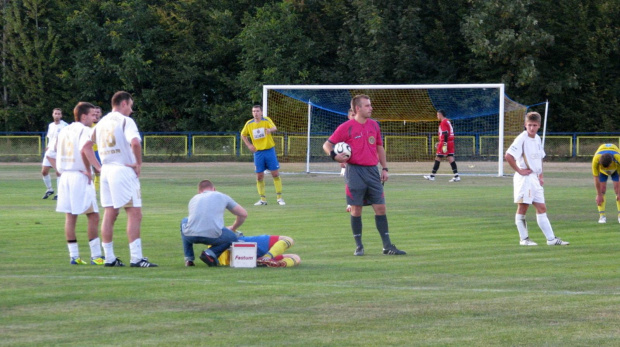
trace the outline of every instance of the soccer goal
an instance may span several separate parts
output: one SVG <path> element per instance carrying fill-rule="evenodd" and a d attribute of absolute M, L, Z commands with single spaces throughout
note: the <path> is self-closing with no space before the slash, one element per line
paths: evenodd
<path fill-rule="evenodd" d="M 276 135 L 280 160 L 284 163 L 305 163 L 305 165 L 288 165 L 294 170 L 287 170 L 284 164 L 282 170 L 311 173 L 336 173 L 340 171 L 338 163 L 332 161 L 322 150 L 322 146 L 337 126 L 346 121 L 351 98 L 359 93 L 370 96 L 373 108 L 373 118 L 380 123 L 391 174 L 427 174 L 431 170 L 438 138 L 436 110 L 444 110 L 455 131 L 455 155 L 460 173 L 474 175 L 492 175 L 503 176 L 505 168 L 503 157 L 504 150 L 523 129 L 523 117 L 527 107 L 512 100 L 505 95 L 503 84 L 449 84 L 441 85 L 263 85 L 263 112 L 273 120 L 278 128 Z M 449 164 L 444 160 L 438 174 L 452 175 Z"/>

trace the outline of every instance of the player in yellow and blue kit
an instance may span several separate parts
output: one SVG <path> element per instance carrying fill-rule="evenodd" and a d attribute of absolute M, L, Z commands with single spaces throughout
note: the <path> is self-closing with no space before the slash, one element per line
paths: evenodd
<path fill-rule="evenodd" d="M 272 120 L 262 114 L 262 106 L 258 105 L 253 105 L 252 110 L 253 118 L 246 123 L 240 134 L 242 139 L 247 147 L 254 155 L 255 171 L 257 175 L 257 189 L 261 199 L 253 205 L 259 206 L 262 205 L 267 205 L 267 201 L 265 193 L 264 171 L 268 169 L 273 177 L 277 200 L 278 205 L 285 205 L 282 195 L 282 183 L 279 174 L 279 164 L 275 150 L 275 144 L 272 134 L 278 130 Z"/>
<path fill-rule="evenodd" d="M 608 178 L 611 177 L 616 195 L 616 203 L 618 211 L 618 220 L 620 223 L 620 183 L 618 170 L 620 167 L 620 150 L 615 144 L 602 144 L 597 150 L 592 161 L 592 171 L 594 178 L 594 182 L 597 193 L 596 200 L 597 206 L 599 213 L 599 223 L 606 223 L 606 217 L 605 210 L 606 206 L 605 195 Z"/>
<path fill-rule="evenodd" d="M 102 114 L 102 110 L 100 107 L 96 106 L 95 107 L 96 116 L 94 121 L 91 126 L 91 128 L 94 128 L 101 118 Z M 94 170 L 94 176 L 93 181 L 97 192 L 99 191 L 100 183 L 100 174 L 101 173 L 96 170 Z M 101 163 L 101 160 L 99 156 L 97 144 L 95 142 L 93 145 L 93 150 L 95 154 L 95 156 L 98 162 Z"/>

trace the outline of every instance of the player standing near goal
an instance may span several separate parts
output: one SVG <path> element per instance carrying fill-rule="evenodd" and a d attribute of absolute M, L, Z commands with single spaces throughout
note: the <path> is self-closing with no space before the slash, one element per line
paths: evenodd
<path fill-rule="evenodd" d="M 49 124 L 46 136 L 47 140 L 47 145 L 42 163 L 42 178 L 47 189 L 42 199 L 48 199 L 54 192 L 50 175 L 49 176 L 49 171 L 52 166 L 48 159 L 48 156 L 54 157 L 56 155 L 53 151 L 56 139 L 61 130 L 69 124 L 62 120 L 62 110 L 59 108 L 54 108 L 52 116 L 54 121 Z M 53 199 L 56 200 L 57 196 Z"/>
<path fill-rule="evenodd" d="M 140 183 L 139 178 L 142 164 L 141 137 L 135 122 L 130 116 L 133 112 L 133 100 L 131 94 L 123 91 L 117 91 L 111 99 L 112 111 L 102 118 L 97 125 L 93 134 L 93 139 L 97 144 L 102 164 L 100 188 L 100 198 L 101 204 L 104 208 L 104 214 L 101 229 L 102 238 L 105 255 L 105 266 L 109 267 L 118 266 L 125 266 L 115 254 L 113 244 L 113 236 L 114 224 L 120 212 L 120 208 L 124 208 L 127 214 L 127 225 L 126 229 L 130 249 L 131 267 L 156 267 L 157 265 L 149 262 L 147 258 L 143 257 L 140 231 L 142 216 Z"/>
<path fill-rule="evenodd" d="M 254 156 L 255 171 L 257 176 L 257 188 L 260 199 L 254 206 L 268 205 L 265 193 L 264 170 L 269 169 L 272 175 L 276 193 L 277 201 L 278 205 L 285 205 L 282 195 L 282 183 L 278 171 L 280 166 L 275 151 L 275 143 L 273 139 L 272 133 L 276 132 L 277 128 L 271 119 L 263 115 L 261 105 L 253 105 L 252 110 L 253 118 L 246 123 L 241 132 L 241 137 L 245 144 Z"/>
<path fill-rule="evenodd" d="M 536 112 L 530 112 L 526 115 L 525 126 L 526 130 L 517 137 L 506 152 L 505 158 L 508 163 L 516 172 L 513 178 L 514 192 L 514 202 L 518 204 L 515 221 L 520 237 L 520 246 L 534 246 L 538 244 L 529 239 L 528 230 L 525 216 L 530 204 L 533 204 L 536 209 L 536 217 L 538 225 L 546 237 L 548 245 L 566 245 L 570 243 L 561 240 L 555 236 L 546 213 L 546 209 L 543 185 L 544 183 L 542 161 L 545 155 L 541 140 L 537 133 L 541 124 L 541 115 Z"/>
<path fill-rule="evenodd" d="M 440 121 L 438 133 L 438 141 L 435 161 L 431 175 L 425 175 L 424 178 L 431 181 L 435 181 L 435 175 L 440 166 L 441 160 L 443 157 L 447 157 L 452 169 L 454 176 L 449 182 L 456 182 L 460 181 L 460 178 L 454 156 L 454 133 L 452 125 L 445 115 L 445 111 L 439 109 L 436 114 L 439 121 Z"/>
<path fill-rule="evenodd" d="M 620 151 L 616 145 L 612 144 L 602 144 L 597 150 L 592 161 L 592 171 L 594 178 L 594 184 L 597 192 L 596 201 L 599 214 L 599 223 L 606 223 L 606 213 L 605 215 L 606 206 L 605 195 L 608 178 L 611 178 L 613 182 L 614 191 L 616 195 L 616 203 L 618 211 L 618 220 L 620 223 L 620 185 L 618 169 L 620 168 Z"/>
<path fill-rule="evenodd" d="M 324 144 L 323 148 L 326 154 L 330 155 L 332 159 L 342 163 L 347 163 L 345 176 L 347 203 L 351 205 L 351 225 L 356 245 L 355 256 L 364 256 L 364 247 L 362 241 L 362 209 L 363 205 L 371 204 L 375 212 L 375 223 L 383 243 L 383 255 L 405 255 L 404 251 L 397 249 L 390 239 L 383 187 L 382 183 L 388 180 L 388 170 L 385 151 L 383 145 L 379 123 L 371 118 L 373 110 L 369 96 L 363 95 L 357 95 L 351 101 L 351 108 L 354 112 L 354 118 L 340 125 Z M 352 154 L 350 158 L 346 158 L 343 154 L 336 155 L 334 151 L 334 143 L 345 142 L 350 145 Z M 382 171 L 378 170 L 377 163 L 381 163 Z"/>
<path fill-rule="evenodd" d="M 68 246 L 70 258 L 70 264 L 77 265 L 88 264 L 80 258 L 76 234 L 76 227 L 77 219 L 80 214 L 85 214 L 88 220 L 87 232 L 91 254 L 91 265 L 104 265 L 101 250 L 101 242 L 98 234 L 99 216 L 95 190 L 91 175 L 91 165 L 100 171 L 101 167 L 95 156 L 92 146 L 90 127 L 95 118 L 95 109 L 91 103 L 81 102 L 75 106 L 74 111 L 75 122 L 64 128 L 58 135 L 55 148 L 56 158 L 49 158 L 50 162 L 59 174 L 58 190 L 59 196 L 56 211 L 65 213 L 65 234 Z"/>

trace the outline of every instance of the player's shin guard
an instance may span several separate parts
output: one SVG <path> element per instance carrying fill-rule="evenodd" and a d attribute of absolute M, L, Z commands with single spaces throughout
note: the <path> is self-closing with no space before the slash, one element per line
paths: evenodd
<path fill-rule="evenodd" d="M 452 170 L 455 176 L 458 176 L 458 171 L 456 161 L 454 161 L 450 163 Z"/>
<path fill-rule="evenodd" d="M 89 245 L 91 253 L 91 258 L 94 258 L 101 257 L 102 253 L 101 249 L 101 245 L 100 238 L 98 237 L 89 241 Z"/>
<path fill-rule="evenodd" d="M 597 207 L 599 214 L 599 216 L 605 216 L 606 204 L 606 200 L 604 195 L 602 201 L 601 205 L 598 205 Z M 620 205 L 617 206 L 619 206 L 618 212 L 619 210 L 620 212 Z M 618 201 L 617 200 L 617 205 L 618 203 Z"/>
<path fill-rule="evenodd" d="M 516 214 L 515 217 L 515 223 L 517 227 L 519 234 L 521 240 L 525 240 L 529 237 L 528 232 L 527 226 L 526 219 L 525 215 L 520 214 Z"/>
<path fill-rule="evenodd" d="M 391 242 L 389 234 L 388 222 L 387 217 L 386 215 L 375 215 L 375 221 L 377 229 L 381 237 L 383 243 L 383 247 L 386 248 L 390 246 Z"/>
<path fill-rule="evenodd" d="M 540 228 L 548 240 L 551 240 L 556 239 L 549 220 L 546 213 L 541 213 L 543 214 L 538 214 L 536 215 L 537 219 L 537 222 Z"/>
<path fill-rule="evenodd" d="M 106 261 L 110 263 L 116 260 L 116 257 L 114 251 L 113 241 L 109 243 L 102 243 L 102 246 L 104 250 L 104 253 Z"/>
<path fill-rule="evenodd" d="M 52 190 L 52 187 L 51 178 L 49 174 L 47 175 L 42 177 L 44 183 L 48 191 Z"/>
<path fill-rule="evenodd" d="M 351 226 L 353 234 L 356 244 L 357 247 L 361 247 L 363 246 L 362 241 L 362 221 L 361 216 L 351 216 Z"/>
<path fill-rule="evenodd" d="M 432 171 L 432 175 L 436 174 L 436 173 L 438 170 L 440 166 L 441 161 L 437 160 L 435 160 L 434 165 Z"/>
<path fill-rule="evenodd" d="M 291 267 L 299 265 L 301 261 L 299 256 L 295 254 L 285 254 L 282 260 L 286 265 L 286 267 Z"/>
<path fill-rule="evenodd" d="M 142 239 L 138 238 L 129 244 L 130 250 L 131 262 L 134 263 L 140 262 L 140 259 L 141 261 L 143 257 L 142 250 L 141 240 Z"/>
<path fill-rule="evenodd" d="M 285 240 L 279 240 L 270 248 L 268 253 L 273 257 L 271 258 L 273 258 L 284 253 L 290 246 L 290 244 Z"/>
<path fill-rule="evenodd" d="M 266 200 L 265 195 L 265 184 L 264 180 L 257 180 L 257 184 L 256 182 L 258 194 L 260 195 L 261 199 L 261 200 L 265 201 Z"/>
<path fill-rule="evenodd" d="M 281 177 L 279 176 L 273 178 L 274 185 L 277 198 L 281 198 L 282 190 L 282 186 Z M 263 196 L 264 194 L 264 187 L 263 189 Z"/>

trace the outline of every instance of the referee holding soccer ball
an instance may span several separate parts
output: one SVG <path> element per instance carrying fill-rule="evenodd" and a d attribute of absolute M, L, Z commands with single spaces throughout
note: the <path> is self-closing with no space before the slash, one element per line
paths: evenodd
<path fill-rule="evenodd" d="M 403 255 L 407 253 L 398 249 L 391 243 L 389 232 L 383 188 L 382 183 L 388 180 L 388 171 L 385 151 L 383 145 L 379 123 L 372 119 L 372 108 L 370 98 L 366 95 L 357 95 L 351 101 L 351 109 L 354 113 L 354 118 L 340 125 L 324 144 L 323 148 L 326 154 L 330 155 L 332 159 L 341 163 L 347 163 L 345 178 L 347 203 L 351 206 L 351 225 L 356 245 L 355 256 L 364 256 L 364 247 L 362 241 L 362 206 L 371 204 L 375 212 L 375 222 L 383 243 L 383 255 Z M 348 158 L 342 154 L 336 155 L 334 151 L 334 143 L 345 142 L 350 144 L 352 155 Z M 378 170 L 377 163 L 381 163 L 382 171 Z"/>

